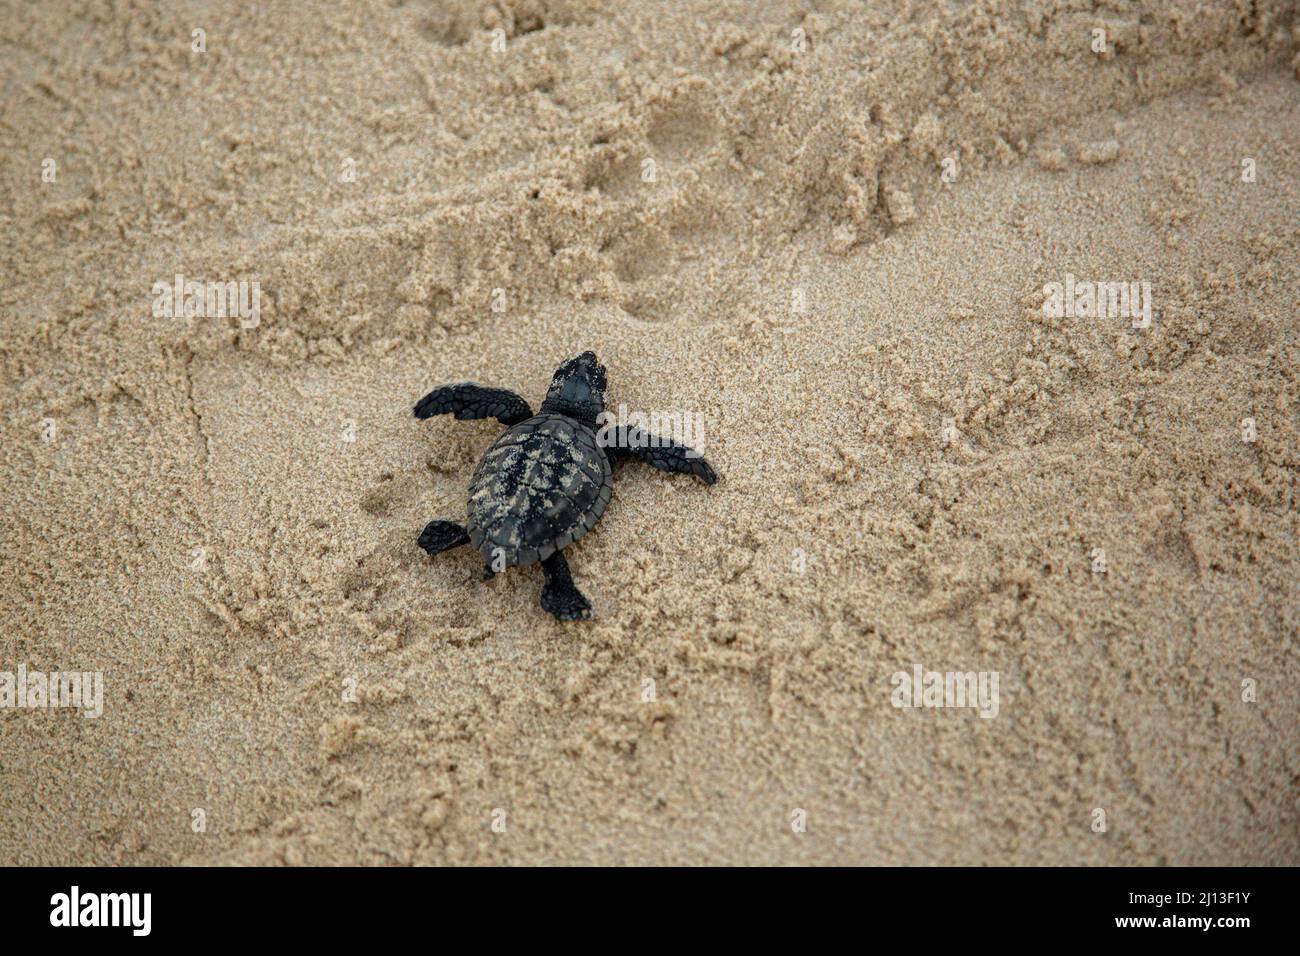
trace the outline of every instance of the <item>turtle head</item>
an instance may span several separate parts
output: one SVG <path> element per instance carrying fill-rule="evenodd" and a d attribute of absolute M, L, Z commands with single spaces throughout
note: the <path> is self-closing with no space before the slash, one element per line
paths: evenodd
<path fill-rule="evenodd" d="M 543 412 L 562 414 L 586 422 L 594 422 L 605 406 L 606 370 L 599 362 L 594 352 L 587 351 L 561 364 L 555 372 L 542 408 Z"/>

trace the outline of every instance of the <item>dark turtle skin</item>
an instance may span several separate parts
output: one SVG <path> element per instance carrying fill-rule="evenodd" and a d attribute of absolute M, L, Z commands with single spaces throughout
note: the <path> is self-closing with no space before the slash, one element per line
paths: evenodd
<path fill-rule="evenodd" d="M 605 409 L 606 371 L 589 350 L 558 367 L 539 414 L 534 415 L 526 401 L 510 391 L 461 382 L 436 389 L 417 402 L 413 414 L 422 420 L 437 414 L 452 414 L 459 419 L 495 418 L 508 428 L 483 455 L 470 482 L 467 525 L 441 520 L 430 521 L 417 543 L 431 555 L 468 543 L 486 560 L 485 577 L 510 567 L 541 563 L 545 576 L 541 606 L 561 621 L 591 618 L 591 605 L 574 584 L 562 550 L 586 534 L 603 514 L 612 494 L 614 462 L 620 458 L 637 457 L 663 471 L 688 473 L 711 485 L 718 480 L 713 468 L 694 450 L 635 428 L 616 427 L 604 448 L 598 436 L 598 417 Z"/>

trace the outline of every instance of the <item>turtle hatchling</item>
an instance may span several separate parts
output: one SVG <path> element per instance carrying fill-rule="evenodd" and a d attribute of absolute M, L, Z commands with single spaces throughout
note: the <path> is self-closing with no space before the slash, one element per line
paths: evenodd
<path fill-rule="evenodd" d="M 508 428 L 485 452 L 470 481 L 466 524 L 437 519 L 428 523 L 417 542 L 430 556 L 469 543 L 486 559 L 485 578 L 511 567 L 541 563 L 545 578 L 540 600 L 542 607 L 561 621 L 591 618 L 591 604 L 574 584 L 563 551 L 594 527 L 611 499 L 614 461 L 633 456 L 662 471 L 688 473 L 711 485 L 719 479 L 713 469 L 697 451 L 634 426 L 599 422 L 605 407 L 606 370 L 589 350 L 559 366 L 536 416 L 526 400 L 515 393 L 470 382 L 445 385 L 430 392 L 413 407 L 416 419 L 451 413 L 457 420 L 495 418 Z"/>

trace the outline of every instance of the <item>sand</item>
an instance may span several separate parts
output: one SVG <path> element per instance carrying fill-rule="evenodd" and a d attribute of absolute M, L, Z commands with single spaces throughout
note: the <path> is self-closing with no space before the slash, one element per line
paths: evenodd
<path fill-rule="evenodd" d="M 810 864 L 1300 864 L 1300 548 L 1300 10 L 1295 2 L 795 3 L 418 2 L 38 5 L 5 0 L 1 17 L 0 294 L 0 670 L 100 672 L 104 712 L 0 707 L 0 864 Z M 717 487 L 625 463 L 602 523 L 566 554 L 597 618 L 561 625 L 540 611 L 536 568 L 484 580 L 468 548 L 429 559 L 414 543 L 428 519 L 460 516 L 473 463 L 501 430 L 495 422 L 413 421 L 409 407 L 434 385 L 472 378 L 540 401 L 555 365 L 589 347 L 608 365 L 613 404 L 701 415 Z M 968 708 L 897 708 L 895 673 L 997 673 L 996 716 Z M 1087 281 L 1148 283 L 1152 318 L 1044 314 L 1045 285 Z M 257 281 L 259 318 L 158 315 L 154 284 Z"/>

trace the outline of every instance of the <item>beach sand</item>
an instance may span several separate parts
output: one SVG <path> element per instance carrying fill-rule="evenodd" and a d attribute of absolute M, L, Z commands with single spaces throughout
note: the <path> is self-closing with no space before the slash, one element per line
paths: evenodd
<path fill-rule="evenodd" d="M 0 707 L 0 864 L 198 864 L 1300 864 L 1300 256 L 1300 5 L 1294 2 L 1020 3 L 585 2 L 38 4 L 2 2 L 0 248 L 0 670 L 102 672 L 104 712 Z M 596 619 L 560 625 L 539 609 L 536 567 L 484 580 L 469 548 L 429 558 L 414 543 L 430 518 L 461 518 L 473 464 L 502 429 L 495 421 L 413 420 L 410 406 L 435 385 L 468 379 L 521 392 L 536 408 L 558 363 L 589 347 L 607 364 L 613 406 L 700 415 L 716 487 L 623 463 L 605 518 L 566 555 Z M 922 671 L 997 674 L 997 711 L 897 706 L 897 678 Z M 157 316 L 154 284 L 256 281 L 258 318 Z M 1046 315 L 1044 286 L 1087 281 L 1148 283 L 1151 323 L 1121 315 Z"/>

